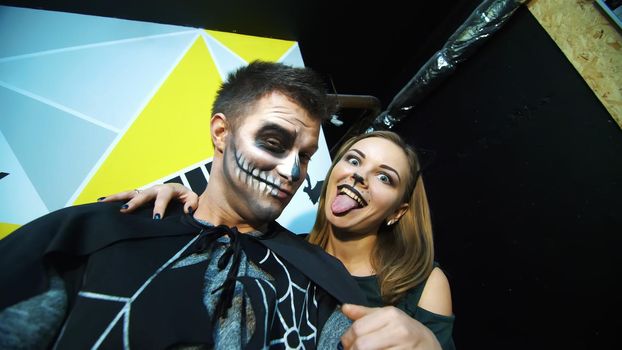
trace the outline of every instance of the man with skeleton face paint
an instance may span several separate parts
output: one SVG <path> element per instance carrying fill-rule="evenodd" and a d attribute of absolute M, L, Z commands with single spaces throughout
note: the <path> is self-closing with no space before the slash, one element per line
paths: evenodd
<path fill-rule="evenodd" d="M 310 157 L 317 148 L 319 124 L 303 110 L 279 92 L 274 92 L 259 101 L 251 110 L 250 115 L 244 118 L 244 122 L 235 128 L 226 142 L 223 160 L 223 175 L 231 198 L 240 198 L 240 203 L 232 203 L 241 207 L 236 210 L 243 213 L 249 212 L 246 220 L 264 222 L 272 220 L 278 217 L 304 179 Z M 214 118 L 227 118 L 218 115 Z M 245 200 L 252 197 L 253 201 Z"/>
<path fill-rule="evenodd" d="M 186 348 L 316 348 L 322 333 L 322 327 L 340 303 L 366 304 L 366 300 L 341 263 L 318 247 L 312 246 L 286 230 L 275 222 L 306 176 L 308 162 L 317 148 L 321 120 L 328 117 L 331 109 L 320 80 L 310 70 L 272 63 L 254 62 L 233 73 L 222 85 L 213 106 L 210 128 L 215 152 L 209 182 L 193 214 L 176 213 L 161 220 L 152 220 L 146 210 L 129 215 L 119 213 L 117 203 L 99 203 L 63 209 L 26 224 L 0 242 L 0 264 L 8 268 L 0 271 L 0 345 L 17 340 L 22 347 L 97 348 Z M 45 312 L 41 304 L 50 306 L 55 312 Z"/>

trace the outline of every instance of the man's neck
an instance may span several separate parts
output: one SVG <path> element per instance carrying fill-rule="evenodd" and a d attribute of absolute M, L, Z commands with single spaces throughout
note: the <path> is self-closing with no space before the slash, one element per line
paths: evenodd
<path fill-rule="evenodd" d="M 210 187 L 209 185 L 199 198 L 199 204 L 197 209 L 193 215 L 196 218 L 210 223 L 217 226 L 220 225 L 225 225 L 229 227 L 236 227 L 240 233 L 245 233 L 259 231 L 265 231 L 268 223 L 258 223 L 254 224 L 249 222 L 243 218 L 234 210 L 231 207 L 227 201 L 217 194 L 210 194 Z"/>

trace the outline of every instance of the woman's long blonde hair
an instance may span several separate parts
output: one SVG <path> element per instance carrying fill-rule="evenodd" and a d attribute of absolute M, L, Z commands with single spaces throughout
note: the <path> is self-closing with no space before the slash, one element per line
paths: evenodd
<path fill-rule="evenodd" d="M 313 228 L 308 237 L 309 242 L 316 244 L 326 249 L 329 237 L 329 224 L 325 215 L 325 199 L 328 181 L 334 167 L 354 144 L 360 140 L 372 137 L 379 137 L 390 141 L 402 148 L 409 162 L 409 175 L 402 201 L 409 203 L 408 210 L 395 225 L 388 226 L 384 223 L 379 230 L 375 246 L 372 253 L 371 262 L 376 272 L 380 286 L 381 296 L 386 304 L 396 304 L 407 291 L 421 283 L 427 278 L 433 269 L 434 251 L 430 212 L 419 163 L 416 153 L 398 134 L 388 131 L 374 131 L 347 140 L 339 149 L 325 179 L 321 194 L 316 220 Z"/>

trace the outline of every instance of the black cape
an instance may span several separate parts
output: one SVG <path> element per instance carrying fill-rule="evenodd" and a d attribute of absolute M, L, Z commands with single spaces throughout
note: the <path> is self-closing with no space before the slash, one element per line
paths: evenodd
<path fill-rule="evenodd" d="M 118 309 L 90 305 L 75 308 L 77 296 L 86 281 L 93 281 L 87 289 L 113 295 L 123 295 L 140 287 L 148 277 L 176 252 L 184 250 L 191 240 L 199 234 L 200 228 L 192 219 L 179 211 L 158 221 L 151 219 L 150 208 L 135 214 L 120 214 L 119 203 L 95 203 L 58 210 L 21 227 L 0 242 L 0 310 L 46 291 L 49 287 L 48 269 L 53 268 L 64 281 L 69 301 L 69 310 L 89 310 L 82 314 L 71 311 L 63 332 L 80 333 L 80 317 L 102 319 L 100 327 L 104 327 L 111 317 L 118 313 Z M 164 348 L 188 345 L 213 346 L 211 321 L 203 302 L 202 283 L 195 282 L 204 273 L 205 265 L 198 264 L 173 273 L 162 272 L 132 306 L 133 330 L 132 343 L 152 348 Z M 317 330 L 318 337 L 322 326 L 337 304 L 345 303 L 366 304 L 366 299 L 345 268 L 338 260 L 275 223 L 270 224 L 268 233 L 258 238 L 242 234 L 241 245 L 249 260 L 255 262 L 264 259 L 266 247 L 290 268 L 287 272 L 266 271 L 271 274 L 293 276 L 298 282 L 311 281 L 318 288 L 314 298 L 317 305 L 309 319 L 310 327 Z M 269 308 L 262 312 L 261 300 L 256 296 L 269 288 L 253 289 L 254 281 L 242 279 L 257 319 L 256 329 L 247 346 L 253 349 L 269 340 L 274 317 Z M 116 337 L 118 343 L 105 343 L 104 347 L 123 347 L 123 335 Z M 109 332 L 123 333 L 121 323 Z M 63 347 L 81 344 L 68 342 Z M 306 303 L 304 300 L 295 300 L 296 304 Z M 266 332 L 258 332 L 263 326 Z M 291 312 L 300 313 L 302 308 Z M 77 303 L 83 303 L 83 297 Z"/>

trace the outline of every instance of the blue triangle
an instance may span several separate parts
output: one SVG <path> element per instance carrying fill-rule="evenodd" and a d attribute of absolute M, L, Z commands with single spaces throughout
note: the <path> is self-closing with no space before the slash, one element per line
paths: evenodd
<path fill-rule="evenodd" d="M 49 210 L 54 210 L 64 207 L 72 195 L 117 135 L 113 132 L 60 110 L 0 86 L 0 103 L 3 114 L 0 120 L 0 130 L 36 190 Z"/>
<path fill-rule="evenodd" d="M 185 31 L 193 28 L 177 26 L 94 16 L 76 14 L 5 6 L 0 6 L 0 57 L 7 57 L 34 53 L 44 51 L 96 43 Z"/>
<path fill-rule="evenodd" d="M 279 61 L 279 62 L 290 65 L 296 67 L 305 67 L 304 63 L 300 49 L 298 45 L 299 44 L 296 44 L 292 46 L 292 47 Z"/>
<path fill-rule="evenodd" d="M 245 60 L 240 57 L 211 36 L 206 32 L 202 32 L 203 36 L 222 79 L 225 80 L 229 73 L 233 72 L 239 68 L 248 64 Z"/>
<path fill-rule="evenodd" d="M 0 133 L 0 170 L 9 174 L 0 179 L 0 218 L 0 222 L 22 225 L 42 215 L 48 213 L 48 210 L 42 201 L 7 142 L 2 133 Z"/>
<path fill-rule="evenodd" d="M 76 50 L 62 51 L 44 55 L 27 57 L 16 60 L 0 61 L 0 80 L 6 84 L 38 96 L 49 101 L 98 121 L 115 131 L 124 129 L 142 109 L 196 38 L 197 31 L 193 32 L 126 42 L 120 42 L 111 45 L 97 46 Z"/>

